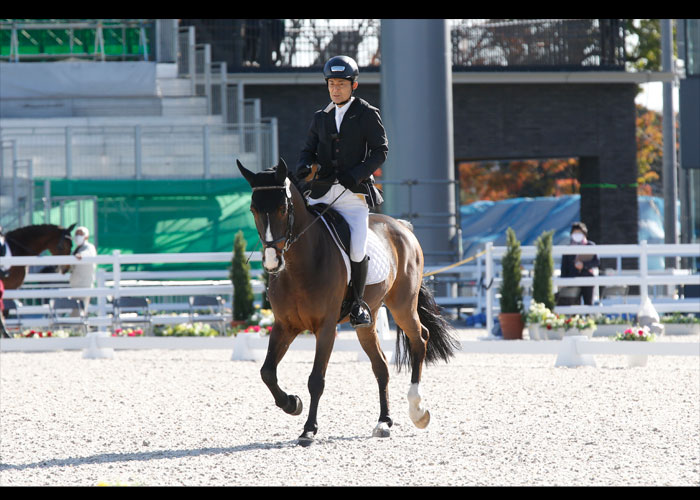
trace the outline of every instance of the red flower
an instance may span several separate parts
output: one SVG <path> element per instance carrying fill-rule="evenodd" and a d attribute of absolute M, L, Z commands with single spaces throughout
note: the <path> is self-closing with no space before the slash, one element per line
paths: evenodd
<path fill-rule="evenodd" d="M 640 336 L 643 336 L 644 335 L 644 331 L 640 329 L 638 332 L 639 337 Z"/>

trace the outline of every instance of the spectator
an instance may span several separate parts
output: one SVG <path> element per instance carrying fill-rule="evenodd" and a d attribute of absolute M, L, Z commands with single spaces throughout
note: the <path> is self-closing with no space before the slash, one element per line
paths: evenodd
<path fill-rule="evenodd" d="M 70 286 L 73 288 L 92 288 L 94 285 L 96 266 L 94 263 L 78 263 L 70 266 Z M 76 259 L 80 260 L 85 257 L 93 257 L 97 255 L 96 250 L 94 245 L 88 241 L 89 235 L 89 230 L 85 227 L 81 226 L 76 229 L 74 239 L 76 247 L 73 253 Z M 90 297 L 83 297 L 83 302 L 86 311 L 90 301 Z"/>
<path fill-rule="evenodd" d="M 259 67 L 260 65 L 259 60 L 258 62 L 261 30 L 261 19 L 246 19 L 244 27 L 244 39 L 245 43 L 244 48 L 244 65 Z"/>
<path fill-rule="evenodd" d="M 596 276 L 599 265 L 599 260 L 597 255 L 592 253 L 583 253 L 575 255 L 563 255 L 561 263 L 561 277 L 585 277 Z M 593 287 L 570 287 L 573 289 L 578 288 L 578 292 L 571 296 L 561 290 L 557 301 L 558 305 L 579 305 L 582 296 L 585 305 L 592 305 Z M 571 229 L 570 244 L 578 246 L 593 246 L 595 243 L 587 239 L 588 234 L 586 225 L 580 221 L 573 224 Z"/>

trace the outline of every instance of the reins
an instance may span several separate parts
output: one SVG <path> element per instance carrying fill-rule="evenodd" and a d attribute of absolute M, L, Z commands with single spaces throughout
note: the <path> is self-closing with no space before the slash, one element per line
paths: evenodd
<path fill-rule="evenodd" d="M 329 204 L 299 233 L 293 237 L 292 236 L 294 217 L 294 205 L 291 197 L 287 198 L 289 205 L 287 225 L 287 232 L 284 236 L 271 241 L 265 241 L 261 238 L 259 238 L 259 242 L 263 242 L 265 248 L 274 247 L 275 244 L 284 239 L 285 240 L 285 245 L 281 252 L 283 254 L 316 222 L 331 208 L 334 204 L 348 189 L 344 187 L 344 190 Z M 288 186 L 259 186 L 257 187 L 252 187 L 252 191 L 286 189 Z M 252 255 L 252 251 L 248 258 L 248 262 Z"/>

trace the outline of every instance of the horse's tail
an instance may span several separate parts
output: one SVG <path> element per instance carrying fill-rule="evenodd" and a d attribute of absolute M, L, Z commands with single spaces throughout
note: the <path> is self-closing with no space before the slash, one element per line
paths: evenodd
<path fill-rule="evenodd" d="M 454 356 L 456 350 L 460 350 L 460 344 L 456 337 L 454 328 L 443 317 L 430 289 L 422 283 L 419 291 L 418 306 L 418 313 L 421 325 L 428 329 L 429 337 L 426 348 L 425 364 L 432 364 L 441 360 L 447 362 Z M 395 363 L 399 372 L 402 366 L 406 366 L 408 370 L 412 368 L 409 339 L 397 324 L 397 333 Z"/>

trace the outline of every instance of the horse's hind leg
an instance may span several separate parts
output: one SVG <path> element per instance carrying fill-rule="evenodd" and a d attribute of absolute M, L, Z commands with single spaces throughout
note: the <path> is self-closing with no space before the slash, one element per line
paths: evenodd
<path fill-rule="evenodd" d="M 422 367 L 425 360 L 429 335 L 428 329 L 421 324 L 417 310 L 417 306 L 413 300 L 404 300 L 401 306 L 393 308 L 388 304 L 390 310 L 398 327 L 402 330 L 409 340 L 412 373 L 411 378 L 411 385 L 407 397 L 409 404 L 409 415 L 416 428 L 426 428 L 430 420 L 430 414 L 423 401 L 420 391 L 420 383 L 422 372 Z"/>
<path fill-rule="evenodd" d="M 271 392 L 275 400 L 276 405 L 281 408 L 287 413 L 293 415 L 297 415 L 301 414 L 303 407 L 302 403 L 299 397 L 294 395 L 289 395 L 280 388 L 277 381 L 277 366 L 287 351 L 295 335 L 286 330 L 281 324 L 275 323 L 271 331 L 266 358 L 260 371 L 262 379 Z"/>
<path fill-rule="evenodd" d="M 378 423 L 373 432 L 373 437 L 388 437 L 390 433 L 389 429 L 393 424 L 392 420 L 389 415 L 388 394 L 389 371 L 387 361 L 385 356 L 381 349 L 378 337 L 375 323 L 368 327 L 357 329 L 357 333 L 358 339 L 363 349 L 368 356 L 370 360 L 373 371 L 378 383 L 380 406 L 380 414 Z M 373 318 L 376 318 L 376 311 L 372 311 Z"/>

